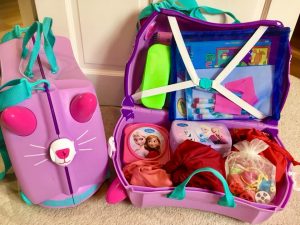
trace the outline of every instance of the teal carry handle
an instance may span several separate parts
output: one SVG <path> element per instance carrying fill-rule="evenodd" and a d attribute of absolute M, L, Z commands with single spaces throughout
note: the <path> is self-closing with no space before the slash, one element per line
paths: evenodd
<path fill-rule="evenodd" d="M 33 26 L 21 28 L 18 24 L 12 30 L 4 35 L 0 42 L 0 44 L 4 43 L 17 38 L 21 38 L 23 33 L 25 33 L 22 46 L 23 47 L 22 54 L 22 58 L 26 58 L 29 52 L 26 46 L 30 40 L 35 34 L 35 41 L 27 66 L 25 71 L 25 75 L 31 77 L 33 76 L 32 69 L 34 64 L 36 60 L 40 49 L 41 38 L 42 32 L 44 37 L 44 46 L 45 52 L 53 73 L 57 73 L 58 69 L 54 53 L 53 48 L 55 42 L 55 38 L 53 34 L 51 29 L 52 25 L 52 18 L 45 18 L 42 24 L 38 22 L 33 23 Z M 12 80 L 0 87 L 0 112 L 7 108 L 18 104 L 24 101 L 32 96 L 32 91 L 36 90 L 40 90 L 45 91 L 44 85 L 40 86 L 42 84 L 46 84 L 49 88 L 50 84 L 47 80 L 42 79 L 35 82 L 30 83 L 27 79 L 24 78 Z M 0 157 L 3 163 L 3 167 L 0 171 L 0 181 L 4 178 L 6 174 L 11 167 L 11 164 L 2 133 L 0 128 Z"/>
<path fill-rule="evenodd" d="M 42 29 L 42 25 L 38 22 L 34 22 L 32 25 L 25 34 L 24 38 L 23 39 L 22 50 L 23 48 L 21 57 L 24 59 L 27 57 L 29 50 L 27 47 L 28 43 L 34 35 L 35 33 L 35 42 L 33 47 L 31 53 L 28 63 L 24 72 L 25 75 L 31 78 L 33 77 L 33 73 L 32 71 L 33 67 L 38 55 L 40 49 L 40 45 Z"/>
<path fill-rule="evenodd" d="M 155 11 L 160 11 L 160 9 L 167 9 L 179 11 L 184 13 L 190 9 L 198 7 L 198 5 L 196 1 L 194 0 L 177 0 L 179 1 L 173 0 L 166 0 L 159 2 L 150 4 L 141 11 L 139 15 L 138 20 L 140 20 L 149 16 Z"/>
<path fill-rule="evenodd" d="M 29 77 L 33 77 L 33 71 L 32 73 L 33 66 L 37 58 L 40 49 L 41 41 L 41 36 L 43 33 L 44 41 L 44 50 L 50 66 L 51 68 L 51 72 L 53 73 L 57 73 L 58 69 L 58 67 L 55 55 L 53 49 L 53 47 L 55 43 L 55 38 L 52 31 L 52 19 L 48 17 L 46 17 L 43 21 L 43 23 L 37 22 L 33 23 L 32 25 L 27 31 L 23 39 L 23 43 L 22 48 L 23 46 L 22 57 L 23 59 L 27 57 L 28 51 L 29 51 L 27 47 L 26 47 L 29 41 L 34 37 L 35 39 L 34 47 L 33 48 L 26 68 L 24 74 Z"/>
<path fill-rule="evenodd" d="M 210 7 L 204 6 L 198 6 L 197 2 L 194 0 L 165 0 L 157 3 L 153 3 L 149 5 L 141 11 L 138 18 L 140 22 L 140 20 L 149 16 L 155 11 L 159 11 L 158 12 L 162 9 L 166 9 L 173 10 L 177 11 L 194 18 L 202 20 L 207 21 L 207 20 L 203 14 L 202 11 L 208 14 L 214 15 L 223 14 L 230 16 L 233 20 L 234 22 L 232 23 L 240 23 L 240 21 L 230 12 Z"/>
<path fill-rule="evenodd" d="M 24 59 L 29 55 L 29 50 L 27 47 L 28 43 L 33 37 L 35 41 L 29 58 L 28 63 L 24 72 L 25 75 L 31 78 L 33 77 L 33 72 L 32 72 L 35 61 L 36 62 L 39 51 L 40 51 L 42 34 L 44 39 L 44 50 L 50 66 L 52 73 L 57 73 L 59 69 L 57 63 L 55 55 L 53 49 L 55 42 L 55 37 L 52 31 L 52 19 L 48 17 L 44 17 L 43 23 L 38 22 L 34 22 L 31 26 L 22 28 L 18 25 L 15 26 L 13 30 L 5 34 L 1 40 L 0 44 L 11 40 L 17 38 L 21 38 L 23 33 L 25 33 L 23 38 L 22 49 L 22 58 Z"/>
<path fill-rule="evenodd" d="M 32 96 L 32 91 L 36 90 L 40 90 L 44 91 L 46 89 L 43 87 L 38 86 L 41 84 L 47 84 L 49 88 L 50 84 L 49 81 L 42 79 L 32 83 L 30 82 L 25 78 L 24 78 L 12 80 L 1 86 L 0 86 L 0 112 L 4 110 L 5 108 L 16 105 L 24 101 Z M 6 90 L 2 91 L 1 90 L 5 89 Z"/>
<path fill-rule="evenodd" d="M 56 73 L 57 73 L 59 68 L 58 67 L 53 47 L 55 43 L 55 37 L 52 31 L 52 19 L 48 17 L 44 18 L 42 26 L 43 26 L 43 30 L 42 30 L 44 38 L 44 47 L 45 53 L 51 68 L 51 72 L 55 74 Z"/>
<path fill-rule="evenodd" d="M 215 15 L 220 15 L 224 14 L 227 15 L 233 19 L 233 23 L 240 23 L 240 22 L 234 15 L 234 14 L 228 11 L 225 11 L 218 9 L 206 6 L 199 6 L 197 9 L 197 7 L 189 11 L 189 16 L 194 17 L 192 18 L 197 18 L 202 20 L 207 21 L 207 20 L 204 16 L 201 11 L 202 11 L 208 14 Z"/>
<path fill-rule="evenodd" d="M 234 208 L 236 207 L 236 204 L 234 200 L 234 197 L 230 191 L 229 187 L 226 180 L 225 179 L 218 171 L 214 169 L 209 167 L 205 167 L 205 168 L 198 169 L 193 172 L 189 177 L 174 189 L 171 193 L 167 195 L 167 197 L 173 199 L 182 200 L 185 198 L 186 194 L 186 189 L 185 191 L 186 186 L 190 180 L 193 176 L 200 172 L 210 172 L 214 174 L 221 182 L 223 186 L 225 195 L 219 199 L 218 203 L 219 205 Z"/>

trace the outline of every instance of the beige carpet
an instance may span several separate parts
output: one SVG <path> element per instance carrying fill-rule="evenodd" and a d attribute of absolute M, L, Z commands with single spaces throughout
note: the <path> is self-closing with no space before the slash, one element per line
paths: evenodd
<path fill-rule="evenodd" d="M 206 224 L 242 224 L 241 222 L 227 217 L 211 213 L 188 209 L 166 207 L 141 209 L 134 207 L 127 201 L 121 203 L 117 205 L 108 205 L 105 201 L 105 192 L 107 187 L 106 183 L 97 194 L 90 199 L 75 208 L 61 209 L 47 209 L 36 206 L 26 206 L 19 197 L 16 180 L 13 175 L 9 175 L 5 180 L 0 182 L 0 224 L 49 224 L 53 225 L 68 224 L 97 224 L 101 225 L 112 224 L 134 224 L 138 225 L 175 224 L 181 225 Z M 300 161 L 300 85 L 300 80 L 291 76 L 291 90 L 287 102 L 283 111 L 279 129 L 281 138 L 287 149 Z M 275 214 L 267 221 L 263 224 L 285 224 L 287 225 L 300 224 L 300 193 L 293 192 L 290 201 L 284 211 Z M 111 135 L 115 124 L 119 116 L 119 108 L 113 107 L 102 107 L 102 113 L 103 114 L 107 137 Z"/>

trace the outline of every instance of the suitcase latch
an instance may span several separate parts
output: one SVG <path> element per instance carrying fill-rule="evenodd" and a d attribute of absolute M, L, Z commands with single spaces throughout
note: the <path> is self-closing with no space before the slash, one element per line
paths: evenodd
<path fill-rule="evenodd" d="M 134 114 L 132 110 L 130 109 L 123 108 L 122 107 L 121 112 L 123 116 L 124 118 L 125 116 L 126 121 L 132 118 L 133 119 L 134 118 Z"/>
<path fill-rule="evenodd" d="M 115 151 L 116 153 L 116 148 L 115 141 L 113 136 L 111 136 L 108 141 L 108 155 L 111 159 L 113 154 Z"/>

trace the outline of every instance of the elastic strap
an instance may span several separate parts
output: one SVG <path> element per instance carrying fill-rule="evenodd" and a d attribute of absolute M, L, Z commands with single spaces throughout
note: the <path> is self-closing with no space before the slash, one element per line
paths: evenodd
<path fill-rule="evenodd" d="M 138 92 L 132 95 L 133 100 L 136 101 L 142 98 L 143 98 L 160 94 L 164 93 L 168 93 L 185 89 L 191 88 L 196 86 L 198 86 L 194 84 L 193 81 L 189 80 L 190 81 L 185 81 L 183 82 L 172 84 L 165 86 L 160 87 L 142 91 L 140 92 Z"/>
<path fill-rule="evenodd" d="M 223 186 L 225 195 L 219 199 L 218 203 L 219 205 L 234 208 L 236 207 L 236 204 L 234 200 L 234 197 L 231 192 L 228 185 L 226 180 L 218 171 L 214 169 L 209 167 L 205 167 L 205 168 L 198 169 L 193 172 L 188 178 L 179 185 L 169 194 L 166 196 L 169 198 L 180 200 L 184 199 L 186 195 L 186 189 L 185 191 L 186 186 L 192 177 L 197 174 L 201 172 L 210 172 L 218 178 L 221 182 Z"/>
<path fill-rule="evenodd" d="M 221 83 L 227 76 L 229 76 L 232 71 L 237 65 L 245 56 L 255 45 L 266 31 L 268 27 L 264 26 L 260 26 L 242 48 L 234 57 L 215 79 L 210 82 L 211 87 L 243 109 L 252 115 L 259 119 L 262 119 L 266 117 L 265 115 L 253 106 L 230 91 L 224 87 Z M 194 67 L 190 58 L 183 39 L 176 19 L 175 17 L 168 17 L 172 32 L 174 36 L 175 41 L 185 66 L 189 75 L 196 86 L 204 87 L 201 79 L 199 79 Z M 208 84 L 207 79 L 205 79 L 205 83 Z M 206 88 L 209 89 L 209 87 Z"/>
<path fill-rule="evenodd" d="M 198 86 L 208 90 L 212 88 L 227 98 L 258 119 L 262 119 L 266 117 L 263 113 L 247 102 L 236 95 L 232 92 L 225 88 L 221 83 L 233 70 L 238 64 L 245 56 L 255 45 L 259 40 L 268 28 L 269 27 L 264 26 L 260 26 L 246 43 L 228 64 L 219 74 L 215 80 L 204 79 L 200 79 L 197 74 L 190 57 L 186 47 L 178 25 L 176 18 L 169 16 L 168 18 L 170 25 L 177 47 L 182 58 L 184 64 L 193 84 L 189 83 L 182 82 L 175 85 L 174 84 L 145 91 L 134 94 L 133 97 L 134 100 L 138 100 L 140 96 L 142 97 L 146 97 L 169 92 L 185 89 L 188 87 Z M 146 91 L 147 96 L 143 95 Z"/>
<path fill-rule="evenodd" d="M 31 97 L 32 95 L 32 91 L 35 90 L 45 90 L 44 87 L 38 86 L 43 83 L 48 85 L 49 88 L 50 84 L 47 80 L 41 79 L 35 82 L 31 83 L 27 80 L 28 79 L 23 78 L 22 79 L 18 79 L 12 80 L 0 87 L 0 112 L 4 110 L 6 108 L 11 106 L 16 105 Z M 4 88 L 8 88 L 6 90 L 2 91 Z"/>
<path fill-rule="evenodd" d="M 221 72 L 216 79 L 210 82 L 211 87 L 230 100 L 252 115 L 259 119 L 265 118 L 265 115 L 247 102 L 236 95 L 224 87 L 221 83 L 227 76 L 229 76 L 232 71 L 237 65 L 245 56 L 255 45 L 266 31 L 268 27 L 264 26 L 260 26 L 242 48 L 234 57 L 229 63 Z M 203 84 L 200 79 L 199 79 L 194 67 L 190 58 L 183 39 L 176 19 L 175 17 L 168 17 L 172 32 L 178 49 L 188 73 L 195 85 L 203 87 Z M 205 83 L 208 84 L 207 79 L 205 79 Z M 209 87 L 206 88 L 209 89 Z"/>

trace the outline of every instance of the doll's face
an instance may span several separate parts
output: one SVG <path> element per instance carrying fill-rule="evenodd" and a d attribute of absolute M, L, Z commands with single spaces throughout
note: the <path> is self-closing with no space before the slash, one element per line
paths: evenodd
<path fill-rule="evenodd" d="M 159 146 L 159 142 L 157 138 L 152 138 L 148 140 L 147 144 L 150 148 L 154 148 L 153 149 L 158 147 Z"/>
<path fill-rule="evenodd" d="M 143 146 L 145 144 L 146 140 L 147 139 L 143 136 L 139 135 L 135 135 L 134 138 L 133 137 L 135 143 L 139 146 Z"/>
<path fill-rule="evenodd" d="M 213 128 L 211 129 L 212 133 L 217 134 L 219 134 L 219 129 L 217 128 Z"/>
<path fill-rule="evenodd" d="M 188 130 L 184 130 L 184 133 L 188 140 L 195 141 L 196 141 L 197 138 L 195 137 L 193 133 Z"/>
<path fill-rule="evenodd" d="M 206 127 L 201 127 L 201 132 L 202 130 L 203 134 L 207 134 L 209 131 L 210 130 Z"/>

